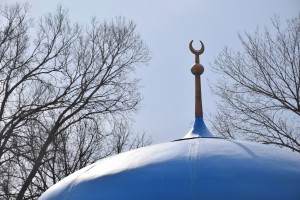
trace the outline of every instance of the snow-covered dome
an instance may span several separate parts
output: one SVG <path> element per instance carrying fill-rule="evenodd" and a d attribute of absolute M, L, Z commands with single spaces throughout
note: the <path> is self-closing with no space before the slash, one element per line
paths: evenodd
<path fill-rule="evenodd" d="M 101 160 L 72 174 L 50 188 L 41 196 L 39 200 L 79 200 L 83 199 L 94 200 L 98 199 L 113 200 L 128 199 L 132 200 L 177 199 L 281 199 L 300 199 L 300 161 L 299 154 L 280 148 L 261 144 L 210 137 L 193 137 L 141 148 Z"/>
<path fill-rule="evenodd" d="M 39 200 L 96 200 L 100 199 L 109 200 L 118 200 L 122 199 L 135 200 L 150 200 L 162 199 L 166 200 L 221 199 L 270 199 L 274 200 L 291 199 L 300 200 L 300 155 L 292 151 L 271 146 L 249 142 L 245 142 L 214 137 L 206 127 L 203 121 L 200 82 L 201 70 L 191 70 L 196 78 L 196 116 L 193 128 L 183 139 L 137 149 L 103 159 L 80 170 L 68 176 L 50 188 L 41 196 Z M 204 50 L 204 45 L 199 52 L 193 49 L 190 42 L 190 48 L 197 58 Z M 200 67 L 199 58 L 194 66 Z"/>

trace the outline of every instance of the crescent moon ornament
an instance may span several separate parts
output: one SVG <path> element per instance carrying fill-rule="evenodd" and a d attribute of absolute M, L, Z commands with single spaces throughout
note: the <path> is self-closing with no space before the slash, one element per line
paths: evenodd
<path fill-rule="evenodd" d="M 200 55 L 204 52 L 205 48 L 203 43 L 200 39 L 201 46 L 201 49 L 199 50 L 195 50 L 192 45 L 193 41 L 192 39 L 190 43 L 189 42 L 189 47 L 191 52 L 196 55 Z"/>
<path fill-rule="evenodd" d="M 203 43 L 200 39 L 201 46 L 201 49 L 199 50 L 195 50 L 192 45 L 193 41 L 192 39 L 191 42 L 189 44 L 189 48 L 191 52 L 195 55 L 195 63 L 198 63 L 199 65 L 199 56 L 203 53 L 205 48 Z"/>

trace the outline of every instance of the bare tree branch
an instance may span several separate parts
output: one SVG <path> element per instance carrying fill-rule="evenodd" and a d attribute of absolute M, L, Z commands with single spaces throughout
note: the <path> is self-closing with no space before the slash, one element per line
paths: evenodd
<path fill-rule="evenodd" d="M 96 160 L 127 149 L 136 148 L 150 143 L 144 134 L 134 138 L 128 122 L 130 114 L 137 110 L 137 106 L 141 100 L 138 84 L 138 79 L 133 76 L 132 72 L 140 65 L 149 61 L 149 51 L 137 32 L 135 24 L 120 17 L 110 21 L 99 22 L 94 18 L 90 25 L 84 27 L 70 22 L 67 11 L 58 6 L 56 13 L 46 15 L 37 22 L 28 16 L 29 7 L 26 3 L 2 7 L 0 13 L 1 22 L 0 27 L 0 170 L 0 199 L 35 199 L 50 186 L 66 176 Z M 118 126 L 123 126 L 124 130 L 113 131 L 111 136 L 107 133 L 118 128 L 114 120 L 127 119 Z M 111 124 L 115 124 L 115 129 L 110 128 Z"/>
<path fill-rule="evenodd" d="M 286 27 L 281 26 L 279 17 L 272 18 L 272 30 L 265 28 L 264 33 L 260 33 L 258 29 L 254 34 L 245 33 L 244 35 L 238 35 L 243 46 L 243 51 L 235 52 L 227 48 L 224 49 L 216 60 L 213 67 L 216 72 L 222 75 L 222 79 L 212 86 L 213 91 L 221 100 L 218 106 L 219 110 L 211 121 L 214 130 L 224 137 L 244 139 L 285 147 L 300 153 L 300 89 L 300 15 L 287 21 Z"/>

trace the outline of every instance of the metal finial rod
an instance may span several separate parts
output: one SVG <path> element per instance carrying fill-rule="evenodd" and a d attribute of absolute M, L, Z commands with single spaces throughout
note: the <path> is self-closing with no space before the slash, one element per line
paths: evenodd
<path fill-rule="evenodd" d="M 193 39 L 189 44 L 190 51 L 195 55 L 195 64 L 192 66 L 191 71 L 194 76 L 195 74 L 195 117 L 199 117 L 199 116 L 203 117 L 202 101 L 201 90 L 201 81 L 200 76 L 204 71 L 204 67 L 200 64 L 200 60 L 199 57 L 204 51 L 204 45 L 201 40 L 200 42 L 201 44 L 201 49 L 199 50 L 195 50 L 192 45 L 193 41 Z"/>

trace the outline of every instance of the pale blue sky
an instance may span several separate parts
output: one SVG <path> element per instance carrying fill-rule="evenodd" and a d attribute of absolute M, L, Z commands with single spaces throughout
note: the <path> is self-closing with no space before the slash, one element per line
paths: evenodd
<path fill-rule="evenodd" d="M 211 72 L 209 63 L 213 63 L 214 59 L 225 45 L 235 49 L 240 47 L 237 32 L 254 32 L 257 26 L 263 27 L 270 24 L 270 18 L 275 14 L 279 15 L 283 21 L 288 18 L 296 16 L 300 9 L 300 0 L 197 0 L 153 0 L 149 1 L 137 0 L 86 0 L 82 1 L 68 0 L 32 0 L 28 1 L 32 6 L 32 16 L 37 17 L 48 12 L 52 12 L 60 4 L 69 9 L 70 16 L 73 22 L 88 23 L 93 15 L 100 20 L 105 19 L 110 19 L 115 16 L 123 16 L 136 22 L 138 31 L 150 49 L 152 58 L 148 66 L 143 66 L 136 73 L 141 79 L 141 92 L 144 99 L 140 107 L 140 111 L 135 115 L 135 131 L 145 131 L 147 135 L 152 136 L 153 143 L 158 143 L 183 137 L 189 130 L 194 119 L 194 78 L 190 72 L 191 66 L 194 62 L 194 56 L 189 52 L 188 45 L 189 41 L 193 39 L 195 48 L 201 46 L 196 42 L 200 39 L 204 42 L 206 49 L 200 60 L 206 69 L 202 77 L 202 91 L 204 111 L 204 117 L 209 112 L 215 112 L 215 98 L 211 93 L 208 86 L 208 81 L 215 81 L 215 75 Z M 0 3 L 25 2 L 12 0 L 0 0 Z"/>

